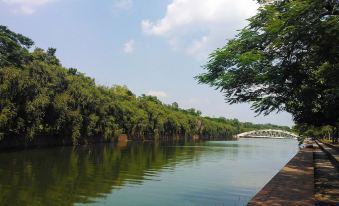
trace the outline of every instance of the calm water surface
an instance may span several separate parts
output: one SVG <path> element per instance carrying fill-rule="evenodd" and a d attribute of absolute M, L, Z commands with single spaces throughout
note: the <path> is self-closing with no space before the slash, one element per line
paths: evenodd
<path fill-rule="evenodd" d="M 126 145 L 99 145 L 73 148 L 69 147 L 54 148 L 6 153 L 0 153 L 0 205 L 87 205 L 125 205 L 166 206 L 225 205 L 236 206 L 245 205 L 296 153 L 298 149 L 296 140 L 278 139 L 242 139 L 238 141 L 214 141 L 198 143 L 165 144 L 147 143 L 130 143 Z"/>

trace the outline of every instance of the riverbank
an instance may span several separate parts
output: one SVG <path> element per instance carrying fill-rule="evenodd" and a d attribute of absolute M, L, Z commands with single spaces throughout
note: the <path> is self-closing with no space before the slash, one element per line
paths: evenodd
<path fill-rule="evenodd" d="M 263 188 L 259 193 L 258 192 L 246 206 L 275 206 L 273 205 L 313 206 L 315 205 L 314 194 L 314 178 L 313 155 L 313 149 L 309 148 L 304 148 L 299 151 Z"/>
<path fill-rule="evenodd" d="M 284 205 L 303 206 L 332 206 L 339 204 L 339 174 L 336 160 L 338 156 L 338 151 L 320 142 L 315 142 L 311 148 L 303 148 L 264 186 L 262 190 L 255 195 L 247 205 L 248 206 L 270 206 L 275 205 L 280 206 Z"/>

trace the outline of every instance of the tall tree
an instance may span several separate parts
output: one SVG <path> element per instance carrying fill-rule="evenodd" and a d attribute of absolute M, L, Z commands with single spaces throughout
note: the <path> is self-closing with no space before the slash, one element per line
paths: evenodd
<path fill-rule="evenodd" d="M 339 0 L 294 0 L 266 1 L 260 0 L 261 5 L 257 14 L 249 19 L 249 25 L 241 30 L 239 34 L 222 48 L 217 49 L 211 54 L 208 63 L 203 67 L 208 71 L 196 77 L 200 83 L 205 83 L 223 92 L 227 103 L 251 102 L 255 112 L 267 115 L 273 111 L 280 111 L 284 110 L 291 113 L 296 123 L 305 123 L 318 126 L 326 124 L 336 126 L 338 135 L 339 113 L 339 67 L 338 63 L 339 29 Z"/>
<path fill-rule="evenodd" d="M 34 43 L 31 39 L 30 39 L 20 34 L 13 32 L 10 30 L 5 26 L 0 25 L 0 67 L 8 66 L 12 65 L 17 66 L 21 66 L 22 64 L 27 63 L 29 57 L 29 53 L 28 49 L 35 44 Z"/>

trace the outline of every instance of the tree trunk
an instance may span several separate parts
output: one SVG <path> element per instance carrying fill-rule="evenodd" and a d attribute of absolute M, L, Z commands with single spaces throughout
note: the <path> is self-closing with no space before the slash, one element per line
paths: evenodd
<path fill-rule="evenodd" d="M 339 124 L 336 124 L 335 127 L 334 133 L 332 137 L 332 143 L 337 144 L 338 143 L 339 131 Z"/>

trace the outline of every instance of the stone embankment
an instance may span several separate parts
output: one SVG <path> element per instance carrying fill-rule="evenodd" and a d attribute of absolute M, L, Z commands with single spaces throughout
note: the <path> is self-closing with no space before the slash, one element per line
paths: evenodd
<path fill-rule="evenodd" d="M 329 144 L 316 140 L 314 144 L 308 145 L 312 148 L 303 148 L 275 175 L 263 188 L 263 189 L 254 196 L 247 206 L 328 206 L 335 206 L 339 205 L 339 148 Z"/>
<path fill-rule="evenodd" d="M 304 148 L 299 151 L 276 175 L 267 183 L 261 191 L 254 196 L 247 206 L 315 206 L 314 193 L 314 178 L 313 155 L 313 148 Z"/>

